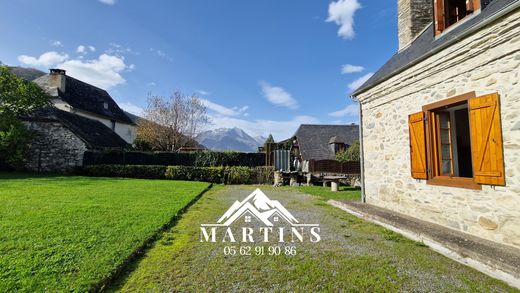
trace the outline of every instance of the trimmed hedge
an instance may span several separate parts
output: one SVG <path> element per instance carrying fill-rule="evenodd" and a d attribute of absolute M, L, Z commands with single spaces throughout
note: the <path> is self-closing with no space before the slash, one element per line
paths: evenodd
<path fill-rule="evenodd" d="M 255 168 L 238 166 L 232 167 L 203 167 L 181 166 L 168 166 L 165 175 L 166 179 L 177 180 L 185 180 L 204 181 L 213 183 L 232 184 L 272 184 L 274 179 L 274 167 L 253 167 Z"/>
<path fill-rule="evenodd" d="M 80 172 L 82 175 L 94 177 L 123 177 L 130 178 L 153 179 L 165 179 L 166 166 L 140 165 L 90 165 L 88 166 L 83 166 Z"/>
<path fill-rule="evenodd" d="M 274 179 L 274 167 L 245 167 L 241 166 L 227 167 L 205 167 L 183 166 L 122 165 L 121 165 L 91 165 L 82 167 L 81 171 L 81 175 L 97 177 L 122 177 L 131 178 L 154 179 L 184 180 L 191 181 L 202 181 L 221 184 L 272 184 Z"/>
<path fill-rule="evenodd" d="M 255 167 L 265 165 L 265 153 L 259 153 L 220 152 L 206 151 L 191 153 L 144 152 L 134 151 L 128 152 L 117 150 L 103 152 L 95 152 L 91 151 L 85 152 L 83 160 L 85 165 L 108 165 L 112 164 L 119 165 L 151 165 L 174 166 L 218 167 L 219 166 L 242 166 Z"/>

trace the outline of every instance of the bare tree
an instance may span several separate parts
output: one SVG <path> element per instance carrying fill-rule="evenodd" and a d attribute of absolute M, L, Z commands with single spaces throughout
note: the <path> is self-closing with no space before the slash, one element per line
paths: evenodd
<path fill-rule="evenodd" d="M 157 96 L 152 96 L 148 98 L 148 106 L 144 113 L 144 117 L 138 123 L 137 138 L 142 144 L 143 142 L 153 150 L 160 151 L 177 151 L 183 147 L 191 147 L 196 145 L 195 137 L 203 126 L 208 123 L 209 120 L 206 109 L 201 100 L 195 95 L 188 96 L 177 91 L 168 98 Z"/>

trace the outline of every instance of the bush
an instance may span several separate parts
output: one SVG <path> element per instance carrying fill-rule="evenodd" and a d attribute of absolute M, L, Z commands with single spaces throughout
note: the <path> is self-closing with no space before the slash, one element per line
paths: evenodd
<path fill-rule="evenodd" d="M 80 172 L 82 175 L 96 177 L 123 177 L 130 178 L 153 179 L 165 179 L 166 166 L 142 165 L 89 165 L 82 168 Z"/>
<path fill-rule="evenodd" d="M 172 180 L 192 180 L 223 184 L 272 184 L 274 173 L 274 167 L 258 167 L 254 168 L 246 167 L 203 167 L 181 166 L 169 166 L 166 171 L 165 178 Z"/>
<path fill-rule="evenodd" d="M 131 165 L 153 165 L 176 166 L 216 167 L 223 166 L 244 166 L 253 167 L 265 165 L 265 154 L 261 153 L 216 152 L 210 151 L 204 151 L 193 153 L 144 152 L 134 151 L 125 152 L 121 151 L 110 151 L 106 152 L 85 152 L 84 159 L 85 165 L 108 164 Z"/>
<path fill-rule="evenodd" d="M 125 177 L 130 178 L 153 179 L 185 180 L 188 181 L 201 181 L 219 184 L 273 184 L 274 167 L 257 167 L 253 168 L 247 167 L 204 167 L 182 166 L 170 166 L 126 165 L 90 165 L 81 168 L 80 173 L 85 176 L 102 177 Z"/>
<path fill-rule="evenodd" d="M 28 144 L 30 141 L 30 133 L 19 120 L 8 115 L 2 115 L 0 118 L 0 167 L 7 169 L 8 167 L 19 169 L 23 168 L 24 161 L 28 148 Z"/>
<path fill-rule="evenodd" d="M 340 162 L 359 161 L 360 161 L 360 143 L 359 141 L 355 141 L 350 147 L 337 153 L 336 156 L 336 160 Z"/>

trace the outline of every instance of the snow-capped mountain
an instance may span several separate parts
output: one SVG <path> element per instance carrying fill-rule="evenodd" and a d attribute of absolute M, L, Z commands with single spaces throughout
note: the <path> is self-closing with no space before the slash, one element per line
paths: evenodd
<path fill-rule="evenodd" d="M 257 152 L 259 147 L 266 141 L 261 137 L 254 138 L 241 129 L 236 127 L 234 128 L 222 128 L 203 132 L 196 137 L 196 140 L 201 144 L 212 150 L 221 151 L 229 151 L 252 152 Z"/>
<path fill-rule="evenodd" d="M 286 221 L 293 225 L 298 223 L 297 219 L 278 201 L 269 199 L 260 189 L 257 189 L 242 201 L 235 201 L 232 205 L 217 222 L 225 226 L 228 226 L 245 213 L 248 212 L 252 214 L 261 221 L 268 226 L 274 226 L 270 219 L 274 215 L 284 218 Z"/>

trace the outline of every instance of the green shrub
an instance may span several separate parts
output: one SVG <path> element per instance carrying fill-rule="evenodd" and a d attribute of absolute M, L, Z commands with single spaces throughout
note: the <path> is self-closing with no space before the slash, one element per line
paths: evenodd
<path fill-rule="evenodd" d="M 144 165 L 89 165 L 83 167 L 80 171 L 82 175 L 97 177 L 123 177 L 130 178 L 153 179 L 165 179 L 166 166 Z"/>
<path fill-rule="evenodd" d="M 257 184 L 273 184 L 274 180 L 274 166 L 270 166 L 268 167 L 256 167 L 254 168 L 255 178 L 254 183 Z"/>
<path fill-rule="evenodd" d="M 102 177 L 122 177 L 131 178 L 154 179 L 184 180 L 189 181 L 201 181 L 220 184 L 272 184 L 274 173 L 274 167 L 204 167 L 182 166 L 167 166 L 141 165 L 89 165 L 81 168 L 80 173 L 85 176 Z"/>
<path fill-rule="evenodd" d="M 227 172 L 227 184 L 249 184 L 253 183 L 254 179 L 253 180 L 254 173 L 255 175 L 254 169 L 247 167 L 228 167 Z"/>
<path fill-rule="evenodd" d="M 185 180 L 202 181 L 223 184 L 272 184 L 273 181 L 274 167 L 257 167 L 253 168 L 247 167 L 203 167 L 181 166 L 168 166 L 166 170 L 165 177 L 166 179 L 175 180 Z"/>

